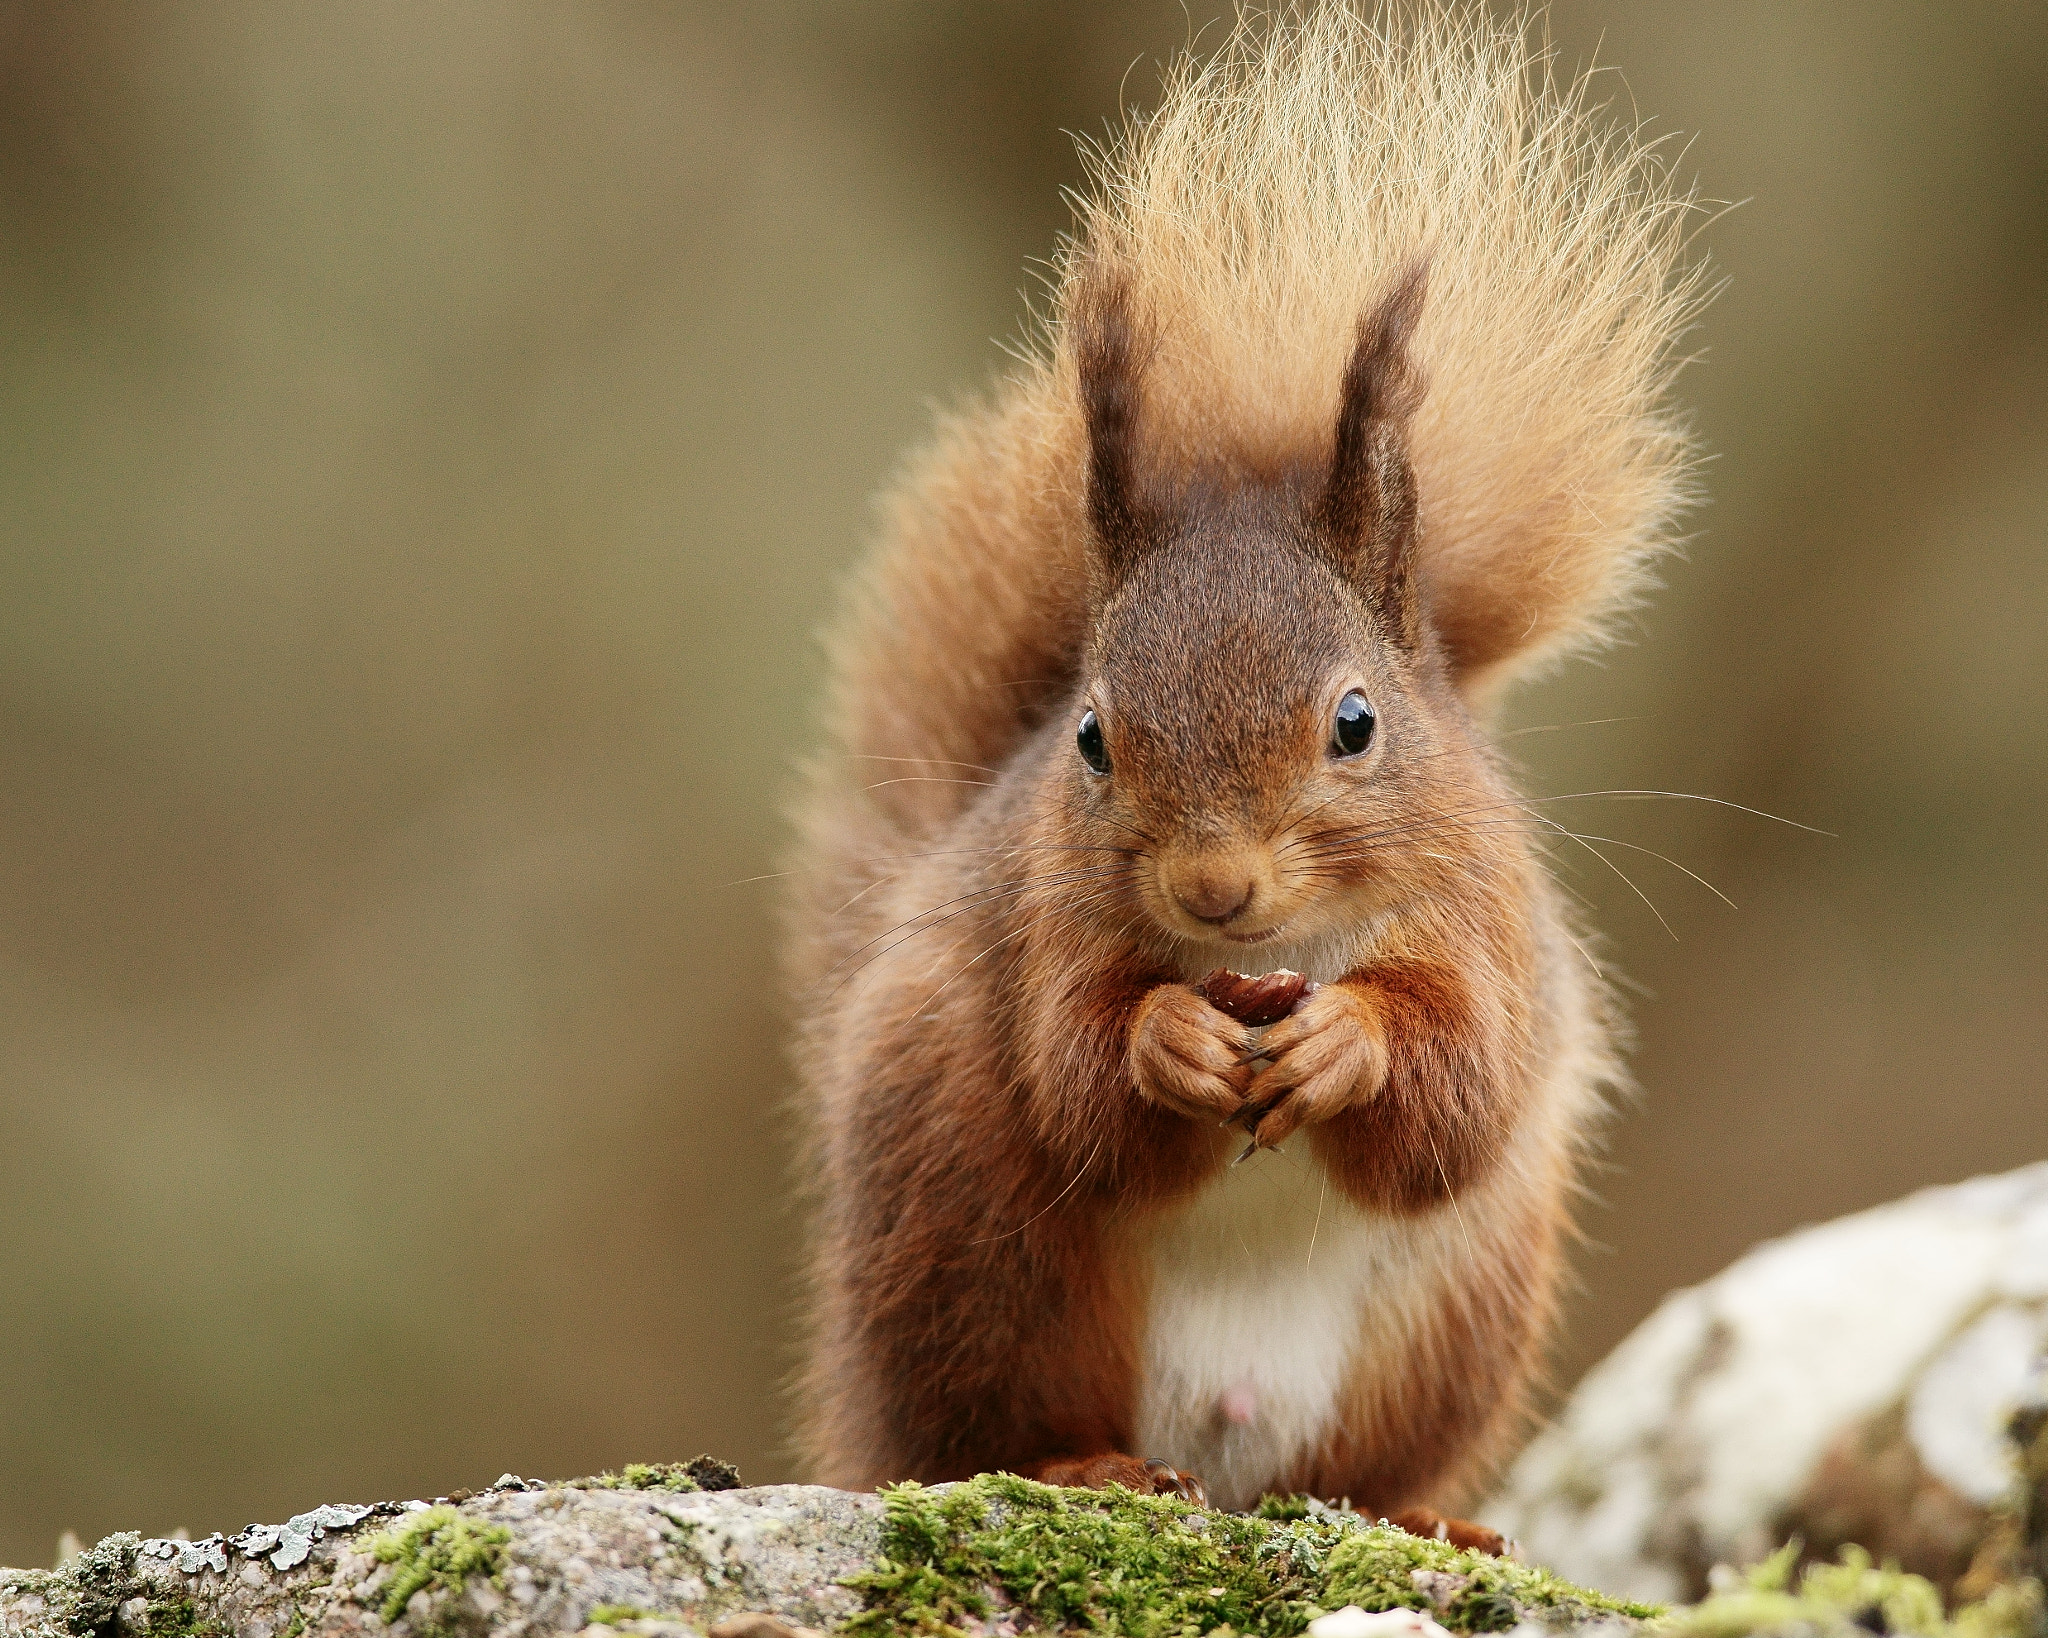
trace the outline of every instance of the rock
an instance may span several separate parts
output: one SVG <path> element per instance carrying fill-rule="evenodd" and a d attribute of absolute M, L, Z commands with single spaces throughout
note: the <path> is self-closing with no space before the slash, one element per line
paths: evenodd
<path fill-rule="evenodd" d="M 394 1631 L 413 1634 L 578 1632 L 595 1622 L 602 1638 L 615 1638 L 619 1628 L 702 1632 L 733 1614 L 768 1612 L 802 1628 L 831 1626 L 860 1608 L 861 1599 L 840 1581 L 875 1561 L 883 1503 L 880 1498 L 789 1484 L 715 1493 L 564 1487 L 496 1489 L 458 1505 L 397 1504 L 317 1510 L 327 1518 L 318 1532 L 271 1526 L 201 1543 L 145 1543 L 132 1534 L 109 1537 L 61 1571 L 0 1573 L 0 1633 L 76 1638 L 189 1638 L 210 1632 L 257 1638 Z"/>
<path fill-rule="evenodd" d="M 816 1629 L 794 1626 L 775 1616 L 756 1613 L 730 1617 L 711 1628 L 708 1638 L 820 1638 Z"/>
<path fill-rule="evenodd" d="M 1703 1596 L 1713 1565 L 1754 1563 L 1796 1535 L 1815 1558 L 1852 1541 L 1951 1590 L 1990 1541 L 2017 1477 L 2006 1428 L 2048 1343 L 2048 1163 L 1916 1195 L 1760 1246 L 1707 1283 L 1673 1295 L 1585 1379 L 1555 1424 L 1530 1445 L 1481 1515 L 1558 1573 L 1634 1598 L 1674 1602 Z"/>
<path fill-rule="evenodd" d="M 1308 1638 L 1449 1638 L 1448 1632 L 1431 1618 L 1409 1609 L 1369 1612 L 1354 1604 L 1312 1620 L 1307 1627 Z"/>
<path fill-rule="evenodd" d="M 1406 1606 L 1411 1614 L 1372 1617 L 1372 1632 L 1425 1634 L 1530 1624 L 1531 1636 L 1603 1623 L 1624 1634 L 1651 1611 L 1602 1599 L 1520 1565 L 1496 1561 L 1301 1498 L 1266 1517 L 1218 1514 L 1170 1498 L 1056 1489 L 1001 1475 L 881 1497 L 797 1485 L 714 1492 L 537 1485 L 515 1479 L 469 1500 L 318 1509 L 291 1522 L 189 1544 L 110 1536 L 60 1571 L 0 1573 L 0 1632 L 48 1638 L 327 1638 L 389 1632 L 393 1638 L 474 1638 L 580 1632 L 584 1638 L 808 1638 L 845 1628 L 882 1635 L 945 1626 L 994 1638 L 1090 1622 L 1129 1632 L 1159 1619 L 1167 1631 L 1292 1631 L 1342 1605 Z"/>

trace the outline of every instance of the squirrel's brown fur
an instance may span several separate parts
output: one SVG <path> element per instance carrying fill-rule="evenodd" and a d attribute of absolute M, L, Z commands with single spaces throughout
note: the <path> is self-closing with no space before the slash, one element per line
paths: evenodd
<path fill-rule="evenodd" d="M 1212 60 L 1179 68 L 1159 109 L 1104 155 L 1061 276 L 1044 348 L 988 407 L 953 417 L 892 495 L 885 534 L 835 644 L 827 754 L 805 805 L 791 962 L 821 1195 L 805 1435 L 816 1477 L 850 1487 L 1003 1468 L 1070 1482 L 1148 1482 L 1142 1457 L 1198 1469 L 1230 1505 L 1297 1488 L 1384 1510 L 1443 1502 L 1510 1436 L 1550 1318 L 1574 1160 L 1614 1071 L 1601 989 L 1574 945 L 1519 805 L 1480 727 L 1503 682 L 1590 637 L 1634 594 L 1684 495 L 1686 446 L 1660 406 L 1695 286 L 1678 268 L 1683 213 L 1648 156 L 1527 61 L 1520 31 L 1442 7 L 1373 22 L 1335 4 L 1300 17 L 1248 21 Z M 1260 1040 L 1189 987 L 1212 968 L 1288 966 L 1323 982 Z M 1378 714 L 1365 751 L 1339 755 L 1332 715 L 1355 692 Z M 1103 774 L 1075 744 L 1092 711 Z M 1231 1168 L 1248 1128 L 1271 1155 Z"/>

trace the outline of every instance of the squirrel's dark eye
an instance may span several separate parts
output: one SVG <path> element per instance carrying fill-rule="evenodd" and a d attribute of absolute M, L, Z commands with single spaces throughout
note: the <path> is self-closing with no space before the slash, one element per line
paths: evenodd
<path fill-rule="evenodd" d="M 1107 775 L 1110 771 L 1110 763 L 1101 726 L 1095 712 L 1090 710 L 1084 713 L 1077 730 L 1076 743 L 1082 757 L 1092 771 L 1098 775 Z"/>
<path fill-rule="evenodd" d="M 1331 746 L 1332 754 L 1341 757 L 1357 756 L 1369 748 L 1376 726 L 1376 714 L 1373 707 L 1362 692 L 1353 689 L 1345 694 L 1337 707 Z"/>

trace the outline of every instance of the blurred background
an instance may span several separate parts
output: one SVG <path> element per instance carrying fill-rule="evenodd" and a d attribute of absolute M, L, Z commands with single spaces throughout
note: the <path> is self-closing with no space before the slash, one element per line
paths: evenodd
<path fill-rule="evenodd" d="M 781 1447 L 796 1248 L 769 884 L 791 764 L 816 736 L 817 628 L 868 527 L 867 500 L 938 401 L 988 381 L 1080 172 L 1067 131 L 1096 133 L 1222 5 L 1171 0 L 756 0 L 751 4 L 4 0 L 0 28 L 0 1564 L 48 1563 L 60 1531 L 231 1529 L 329 1500 L 405 1496 L 715 1450 L 758 1481 L 793 1476 Z M 1559 857 L 1632 981 L 1642 1102 L 1616 1124 L 1556 1374 L 1566 1385 L 1658 1300 L 1766 1234 L 2048 1151 L 2048 11 L 2035 0 L 1559 0 L 1548 26 L 1567 67 L 1599 54 L 1621 115 L 1681 134 L 1705 194 L 1744 202 L 1704 237 L 1728 284 L 1683 387 L 1714 461 L 1695 540 L 1625 647 L 1518 699 L 1513 744 L 1541 793 L 1640 788 L 1711 794 L 1836 833 L 1827 839 L 1701 802 L 1559 804 L 1579 828 L 1669 855 L 1728 893 L 1734 911 L 1647 854 L 1608 850 L 1670 925 L 1591 857 Z"/>

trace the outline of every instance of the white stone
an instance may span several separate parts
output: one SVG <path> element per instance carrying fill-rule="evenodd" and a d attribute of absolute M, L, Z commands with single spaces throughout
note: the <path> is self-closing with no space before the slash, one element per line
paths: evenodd
<path fill-rule="evenodd" d="M 1355 1604 L 1313 1619 L 1307 1629 L 1310 1638 L 1450 1638 L 1450 1634 L 1437 1622 L 1416 1610 L 1403 1608 L 1370 1613 Z"/>
<path fill-rule="evenodd" d="M 1907 1403 L 1907 1431 L 1925 1467 L 1971 1500 L 1988 1506 L 2010 1488 L 2012 1473 L 2004 1427 L 2048 1341 L 2048 1311 L 2008 1305 L 1992 1308 L 1954 1340 L 1922 1371 Z"/>
<path fill-rule="evenodd" d="M 1503 1492 L 1478 1515 L 1520 1541 L 1524 1554 L 1570 1578 L 1628 1595 L 1666 1601 L 1686 1592 L 1699 1558 L 1741 1560 L 1767 1546 L 1772 1522 L 1805 1488 L 1822 1453 L 1846 1430 L 1878 1412 L 1903 1405 L 1924 1464 L 1966 1496 L 1982 1501 L 2009 1482 L 1998 1433 L 2048 1327 L 2048 1163 L 1933 1190 L 1762 1245 L 1701 1286 L 1675 1293 L 1582 1382 L 1564 1411 L 1512 1467 Z"/>

